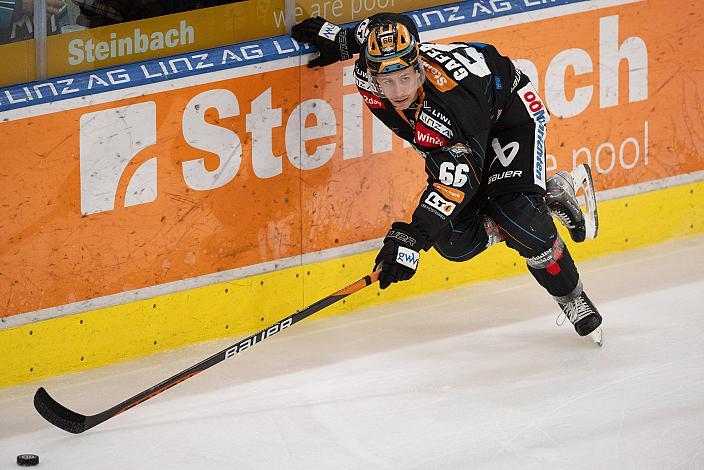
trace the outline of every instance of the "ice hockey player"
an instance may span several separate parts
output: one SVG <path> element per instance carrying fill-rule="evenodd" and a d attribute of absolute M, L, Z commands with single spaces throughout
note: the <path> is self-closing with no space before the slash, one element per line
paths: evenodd
<path fill-rule="evenodd" d="M 545 182 L 545 136 L 549 113 L 530 80 L 492 45 L 480 43 L 433 44 L 420 42 L 416 25 L 405 15 L 384 13 L 375 15 L 352 28 L 342 28 L 319 17 L 307 19 L 292 28 L 293 39 L 316 45 L 321 54 L 309 62 L 310 67 L 324 66 L 359 55 L 354 70 L 357 87 L 371 112 L 396 134 L 410 143 L 425 160 L 427 184 L 409 222 L 394 222 L 376 259 L 376 267 L 381 263 L 380 287 L 384 289 L 393 283 L 410 279 L 417 271 L 420 251 L 434 248 L 447 260 L 459 262 L 469 260 L 490 246 L 501 241 L 525 258 L 530 273 L 555 299 L 580 336 L 589 336 L 601 346 L 601 316 L 584 291 L 578 272 L 569 251 L 557 231 L 551 215 L 568 227 L 572 239 L 577 243 L 596 236 L 598 223 L 592 180 L 588 166 L 580 165 L 571 173 L 561 171 Z M 588 210 L 582 214 L 575 193 L 581 187 L 585 195 Z"/>

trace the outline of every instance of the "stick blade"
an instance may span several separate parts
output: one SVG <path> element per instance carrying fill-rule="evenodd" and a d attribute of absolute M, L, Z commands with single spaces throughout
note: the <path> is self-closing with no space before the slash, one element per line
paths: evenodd
<path fill-rule="evenodd" d="M 52 424 L 59 428 L 71 433 L 76 434 L 83 433 L 87 428 L 86 423 L 87 417 L 78 413 L 72 411 L 62 405 L 53 399 L 43 387 L 40 387 L 35 394 L 34 399 L 34 405 L 39 414 Z"/>

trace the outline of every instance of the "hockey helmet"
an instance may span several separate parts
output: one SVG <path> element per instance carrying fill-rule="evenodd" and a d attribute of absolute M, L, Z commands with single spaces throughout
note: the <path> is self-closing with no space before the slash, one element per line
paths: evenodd
<path fill-rule="evenodd" d="M 383 22 L 372 27 L 368 37 L 365 52 L 365 59 L 369 73 L 373 76 L 403 70 L 407 68 L 414 67 L 422 73 L 422 68 L 419 58 L 419 47 L 417 39 L 406 26 L 399 22 Z"/>

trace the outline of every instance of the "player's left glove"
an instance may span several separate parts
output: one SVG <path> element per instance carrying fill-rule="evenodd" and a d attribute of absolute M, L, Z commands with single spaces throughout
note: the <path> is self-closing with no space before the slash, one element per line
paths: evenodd
<path fill-rule="evenodd" d="M 419 253 L 425 244 L 425 239 L 412 225 L 402 222 L 395 222 L 384 239 L 384 245 L 376 257 L 375 266 L 381 265 L 381 273 L 379 278 L 380 288 L 384 289 L 392 283 L 408 280 L 414 275 L 417 269 L 419 260 Z"/>
<path fill-rule="evenodd" d="M 354 33 L 352 29 L 342 28 L 334 24 L 327 21 L 321 17 L 315 17 L 304 20 L 292 27 L 291 35 L 296 41 L 313 44 L 319 49 L 320 55 L 308 63 L 309 67 L 325 66 L 342 60 L 346 60 L 353 57 L 352 44 Z"/>

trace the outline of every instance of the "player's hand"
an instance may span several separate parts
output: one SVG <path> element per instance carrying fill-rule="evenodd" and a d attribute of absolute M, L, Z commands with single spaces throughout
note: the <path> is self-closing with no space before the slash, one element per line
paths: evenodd
<path fill-rule="evenodd" d="M 384 289 L 392 283 L 411 279 L 417 270 L 419 259 L 419 252 L 425 244 L 424 237 L 412 226 L 403 222 L 395 222 L 384 239 L 384 244 L 377 256 L 375 262 L 377 268 L 381 263 L 381 271 L 379 279 L 380 288 Z"/>
<path fill-rule="evenodd" d="M 313 44 L 317 47 L 320 52 L 319 56 L 311 60 L 308 64 L 309 67 L 325 66 L 342 60 L 346 60 L 352 58 L 349 41 L 349 31 L 327 21 L 321 17 L 315 17 L 304 20 L 292 27 L 291 35 L 296 41 Z"/>

